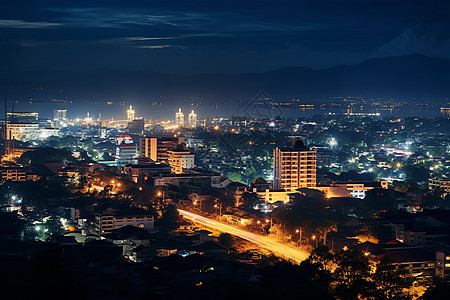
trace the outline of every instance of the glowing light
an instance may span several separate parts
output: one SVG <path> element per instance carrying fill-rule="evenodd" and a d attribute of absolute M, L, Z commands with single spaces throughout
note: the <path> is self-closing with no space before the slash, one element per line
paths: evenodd
<path fill-rule="evenodd" d="M 142 187 L 139 187 L 139 190 L 142 191 Z"/>
<path fill-rule="evenodd" d="M 316 238 L 315 234 L 314 236 L 313 234 L 312 239 L 315 240 Z"/>
<path fill-rule="evenodd" d="M 111 183 L 114 184 L 116 182 L 113 180 L 111 180 Z"/>
<path fill-rule="evenodd" d="M 214 125 L 214 130 L 219 130 L 219 126 L 217 124 L 215 127 Z"/>
<path fill-rule="evenodd" d="M 348 248 L 349 247 L 345 246 L 343 248 L 344 251 L 348 250 Z"/>
<path fill-rule="evenodd" d="M 35 229 L 36 231 L 40 231 L 41 227 L 40 226 L 36 226 Z"/>
<path fill-rule="evenodd" d="M 301 231 L 298 229 L 294 232 L 299 233 Z"/>
<path fill-rule="evenodd" d="M 365 256 L 369 256 L 370 253 L 369 252 L 365 252 L 364 254 Z"/>
<path fill-rule="evenodd" d="M 158 192 L 157 195 L 160 196 L 163 194 L 160 192 Z"/>
<path fill-rule="evenodd" d="M 399 164 L 398 162 L 396 165 L 397 168 L 400 168 L 401 166 L 400 162 Z"/>

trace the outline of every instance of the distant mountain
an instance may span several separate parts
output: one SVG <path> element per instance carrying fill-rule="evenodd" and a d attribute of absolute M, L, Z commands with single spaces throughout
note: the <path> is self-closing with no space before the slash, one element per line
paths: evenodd
<path fill-rule="evenodd" d="M 109 98 L 115 100 L 135 98 L 144 101 L 150 101 L 156 97 L 200 97 L 220 99 L 243 97 L 253 97 L 262 89 L 275 98 L 315 98 L 333 96 L 396 97 L 424 97 L 439 100 L 450 97 L 450 60 L 414 54 L 412 55 L 371 59 L 355 65 L 343 65 L 321 70 L 315 70 L 303 67 L 290 67 L 268 72 L 226 75 L 220 74 L 202 74 L 187 76 L 160 74 L 147 71 L 117 70 L 99 70 L 82 72 L 50 70 L 4 74 L 0 72 L 0 87 L 10 95 L 17 97 L 58 97 L 58 92 L 74 99 L 101 98 Z M 45 92 L 36 92 L 36 88 L 43 88 Z"/>

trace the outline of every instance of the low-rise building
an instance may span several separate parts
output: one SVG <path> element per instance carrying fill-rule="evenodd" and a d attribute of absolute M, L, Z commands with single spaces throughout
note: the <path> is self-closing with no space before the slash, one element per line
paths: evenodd
<path fill-rule="evenodd" d="M 439 179 L 435 178 L 433 179 L 429 179 L 429 189 L 431 190 L 435 190 L 439 189 L 444 192 L 449 193 L 450 193 L 450 180 L 448 179 Z"/>
<path fill-rule="evenodd" d="M 116 229 L 129 225 L 145 229 L 154 229 L 154 216 L 150 214 L 146 211 L 138 208 L 134 208 L 118 209 L 109 208 L 104 211 L 95 215 L 95 230 L 98 235 L 109 233 Z"/>

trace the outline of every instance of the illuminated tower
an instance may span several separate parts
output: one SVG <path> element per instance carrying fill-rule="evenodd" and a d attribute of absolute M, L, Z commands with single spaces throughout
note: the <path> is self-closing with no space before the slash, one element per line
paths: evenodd
<path fill-rule="evenodd" d="M 275 190 L 283 189 L 289 192 L 295 192 L 297 188 L 301 188 L 316 187 L 316 151 L 312 151 L 307 147 L 305 145 L 301 139 L 295 139 L 290 147 L 277 147 L 274 151 L 274 177 L 273 186 Z"/>
<path fill-rule="evenodd" d="M 192 110 L 190 114 L 188 116 L 188 126 L 191 128 L 196 128 L 197 122 L 197 115 L 195 114 L 193 110 Z"/>
<path fill-rule="evenodd" d="M 130 105 L 130 107 L 127 111 L 127 118 L 129 122 L 134 120 L 135 118 L 135 112 L 132 107 L 132 105 Z"/>
<path fill-rule="evenodd" d="M 176 113 L 175 117 L 175 121 L 176 125 L 180 127 L 184 127 L 184 115 L 181 110 L 181 108 L 178 109 L 180 110 Z"/>

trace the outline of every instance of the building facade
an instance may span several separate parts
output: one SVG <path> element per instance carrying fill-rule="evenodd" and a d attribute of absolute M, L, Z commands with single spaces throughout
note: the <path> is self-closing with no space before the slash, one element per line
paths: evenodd
<path fill-rule="evenodd" d="M 184 137 L 180 136 L 166 137 L 144 136 L 140 137 L 139 150 L 139 157 L 144 158 L 148 158 L 156 162 L 168 162 L 168 151 L 177 148 L 180 144 L 184 142 Z"/>
<path fill-rule="evenodd" d="M 304 142 L 300 139 L 295 139 L 290 147 L 277 147 L 274 151 L 274 173 L 273 190 L 284 190 L 288 192 L 295 192 L 297 188 L 310 188 L 316 186 L 316 151 L 312 151 L 305 146 Z"/>
<path fill-rule="evenodd" d="M 184 127 L 184 115 L 181 110 L 181 108 L 179 108 L 179 110 L 175 115 L 175 124 L 180 127 Z"/>

